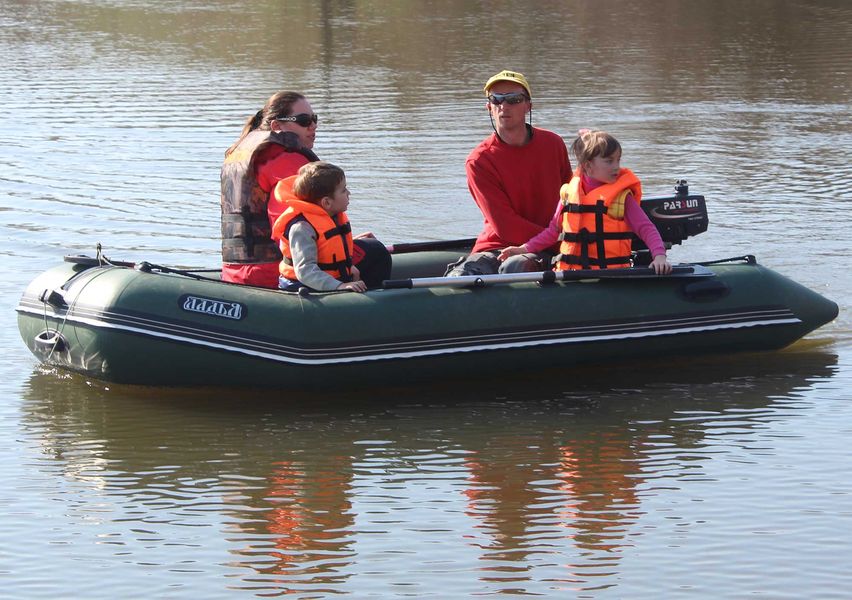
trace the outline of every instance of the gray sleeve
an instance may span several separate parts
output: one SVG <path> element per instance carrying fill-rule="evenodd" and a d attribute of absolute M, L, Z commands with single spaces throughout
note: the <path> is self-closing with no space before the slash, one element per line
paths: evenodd
<path fill-rule="evenodd" d="M 318 291 L 335 291 L 342 282 L 332 277 L 320 269 L 317 264 L 317 234 L 313 227 L 306 221 L 298 221 L 290 227 L 288 238 L 297 278 L 303 285 Z"/>

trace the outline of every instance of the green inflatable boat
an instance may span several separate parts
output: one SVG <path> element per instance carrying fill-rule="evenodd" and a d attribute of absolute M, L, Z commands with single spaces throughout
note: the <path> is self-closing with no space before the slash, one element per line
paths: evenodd
<path fill-rule="evenodd" d="M 393 278 L 384 288 L 365 292 L 294 293 L 223 283 L 215 272 L 182 270 L 157 265 L 72 256 L 33 279 L 17 306 L 20 334 L 39 361 L 107 382 L 150 385 L 275 387 L 285 389 L 313 389 L 339 386 L 401 384 L 606 362 L 614 365 L 637 358 L 778 350 L 837 317 L 837 304 L 761 265 L 751 256 L 693 265 L 678 265 L 671 276 L 655 276 L 646 266 L 622 269 L 443 278 L 444 268 L 469 250 L 471 239 L 392 246 Z M 675 197 L 642 201 L 646 210 L 668 220 L 658 225 L 668 245 L 707 228 L 703 198 L 681 193 Z M 690 206 L 672 200 L 700 198 L 702 217 Z M 637 248 L 637 263 L 641 263 L 643 248 Z"/>

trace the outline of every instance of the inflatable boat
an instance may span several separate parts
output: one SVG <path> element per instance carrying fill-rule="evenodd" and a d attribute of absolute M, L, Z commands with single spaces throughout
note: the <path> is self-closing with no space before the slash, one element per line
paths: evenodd
<path fill-rule="evenodd" d="M 781 349 L 837 317 L 837 304 L 744 256 L 697 264 L 677 265 L 670 276 L 657 276 L 647 267 L 646 248 L 635 242 L 635 268 L 443 278 L 446 266 L 469 251 L 472 239 L 400 244 L 390 247 L 394 263 L 392 277 L 382 288 L 362 293 L 269 290 L 221 282 L 215 271 L 179 269 L 161 265 L 108 260 L 99 250 L 95 257 L 73 256 L 36 277 L 25 290 L 17 308 L 19 327 L 24 342 L 41 362 L 107 382 L 152 385 L 271 387 L 284 390 L 413 383 L 440 379 L 481 377 L 489 374 L 571 367 L 588 362 L 610 364 L 614 370 L 634 359 Z M 642 207 L 651 215 L 669 246 L 707 229 L 705 198 L 691 195 L 682 185 L 674 196 L 643 200 Z"/>

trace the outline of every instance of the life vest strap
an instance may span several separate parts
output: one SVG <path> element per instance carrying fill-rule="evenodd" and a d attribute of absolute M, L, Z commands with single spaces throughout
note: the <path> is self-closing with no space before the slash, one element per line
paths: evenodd
<path fill-rule="evenodd" d="M 327 230 L 324 234 L 325 239 L 330 239 L 335 236 L 339 236 L 343 237 L 351 232 L 351 225 L 348 221 L 347 223 L 338 226 L 331 229 Z"/>
<path fill-rule="evenodd" d="M 558 241 L 562 241 L 586 243 L 594 243 L 600 240 L 633 239 L 633 232 L 613 232 L 593 233 L 586 229 L 584 229 L 577 233 L 569 232 L 560 233 L 558 237 Z"/>
<path fill-rule="evenodd" d="M 580 213 L 578 214 L 586 213 L 605 214 L 607 211 L 606 205 L 601 201 L 593 205 L 584 205 L 567 202 L 563 205 L 562 213 Z"/>
<path fill-rule="evenodd" d="M 317 264 L 319 268 L 324 269 L 337 269 L 341 266 L 345 267 L 349 267 L 353 264 L 351 258 L 343 260 L 326 263 L 318 262 Z M 283 256 L 281 261 L 290 266 L 295 265 L 291 257 Z"/>
<path fill-rule="evenodd" d="M 345 283 L 352 280 L 351 271 L 352 261 L 350 257 L 344 260 L 327 263 L 317 263 L 318 267 L 325 272 L 336 271 L 338 276 L 336 278 Z"/>
<path fill-rule="evenodd" d="M 350 257 L 344 260 L 327 263 L 317 263 L 318 267 L 323 270 L 336 270 L 340 272 L 352 266 L 352 261 Z"/>
<path fill-rule="evenodd" d="M 328 271 L 332 270 L 337 271 L 342 278 L 352 264 L 351 258 L 346 260 L 327 263 L 318 262 L 317 265 L 322 271 Z M 281 262 L 291 267 L 295 264 L 291 258 L 284 256 Z"/>

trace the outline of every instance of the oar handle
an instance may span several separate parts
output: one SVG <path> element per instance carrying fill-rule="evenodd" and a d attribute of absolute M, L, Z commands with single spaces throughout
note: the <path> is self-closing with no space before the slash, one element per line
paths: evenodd
<path fill-rule="evenodd" d="M 396 254 L 409 253 L 423 251 L 434 251 L 454 249 L 468 249 L 472 247 L 475 242 L 475 238 L 463 238 L 463 239 L 399 243 L 386 246 L 388 250 L 391 254 Z"/>

